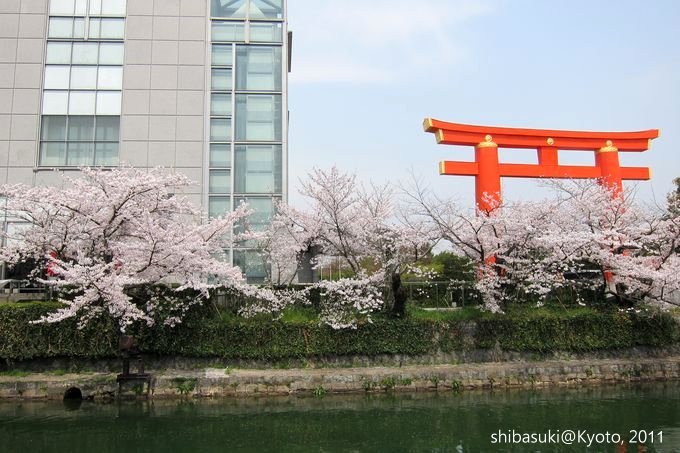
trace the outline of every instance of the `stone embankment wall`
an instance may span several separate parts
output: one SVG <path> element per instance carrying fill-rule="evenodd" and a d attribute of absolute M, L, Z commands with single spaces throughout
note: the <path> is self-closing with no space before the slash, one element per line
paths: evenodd
<path fill-rule="evenodd" d="M 62 399 L 67 390 L 78 387 L 84 397 L 99 400 L 110 399 L 120 396 L 161 398 L 174 397 L 210 397 L 344 393 L 403 391 L 462 391 L 466 389 L 559 386 L 666 380 L 680 380 L 680 354 L 661 358 L 635 358 L 504 362 L 382 367 L 291 369 L 249 369 L 209 368 L 189 370 L 170 369 L 154 372 L 148 389 L 142 382 L 127 384 L 120 390 L 114 373 L 67 374 L 59 376 L 47 373 L 39 373 L 22 376 L 0 376 L 0 398 L 47 399 Z"/>

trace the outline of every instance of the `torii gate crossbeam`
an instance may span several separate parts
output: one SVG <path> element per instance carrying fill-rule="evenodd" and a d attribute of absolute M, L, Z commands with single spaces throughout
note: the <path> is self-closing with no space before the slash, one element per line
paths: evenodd
<path fill-rule="evenodd" d="M 446 161 L 440 162 L 440 174 L 476 176 L 476 202 L 479 210 L 488 213 L 501 203 L 501 177 L 559 178 L 574 179 L 597 179 L 616 194 L 621 193 L 623 180 L 647 180 L 651 178 L 651 170 L 646 167 L 620 167 L 618 152 L 642 152 L 650 148 L 652 139 L 659 137 L 659 129 L 633 132 L 598 132 L 528 129 L 459 124 L 426 118 L 423 125 L 426 132 L 434 133 L 438 144 L 475 146 L 475 162 Z M 513 148 L 536 149 L 538 156 L 538 164 L 521 164 L 499 163 L 498 148 Z M 595 153 L 595 167 L 559 165 L 558 150 L 590 151 Z"/>

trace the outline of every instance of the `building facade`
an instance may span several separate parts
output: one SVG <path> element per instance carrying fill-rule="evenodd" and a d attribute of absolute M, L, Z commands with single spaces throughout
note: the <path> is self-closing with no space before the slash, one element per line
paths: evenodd
<path fill-rule="evenodd" d="M 287 76 L 290 66 L 290 35 L 286 27 L 286 0 L 0 0 L 0 183 L 22 183 L 32 185 L 51 185 L 60 183 L 60 173 L 77 171 L 80 166 L 116 167 L 123 164 L 141 168 L 168 167 L 199 183 L 185 195 L 211 216 L 218 216 L 244 201 L 256 210 L 250 223 L 256 228 L 268 224 L 274 201 L 287 198 Z M 254 281 L 264 278 L 264 267 L 257 253 L 245 246 L 230 251 L 233 260 Z"/>

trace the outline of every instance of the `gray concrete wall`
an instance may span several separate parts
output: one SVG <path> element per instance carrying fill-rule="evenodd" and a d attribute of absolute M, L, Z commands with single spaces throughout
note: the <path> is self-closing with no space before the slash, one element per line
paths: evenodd
<path fill-rule="evenodd" d="M 248 370 L 224 368 L 211 368 L 196 370 L 163 370 L 154 375 L 148 388 L 149 396 L 155 398 L 248 396 L 405 391 L 462 391 L 466 389 L 567 386 L 628 382 L 680 380 L 680 357 L 673 356 L 661 359 L 596 359 L 573 361 L 524 362 L 394 367 L 304 369 L 278 370 Z M 147 396 L 147 387 L 142 381 L 125 383 L 120 394 L 115 374 L 107 373 L 96 374 L 34 375 L 18 377 L 0 376 L 0 399 L 61 399 L 69 388 L 78 387 L 86 398 L 107 399 L 119 396 Z"/>
<path fill-rule="evenodd" d="M 203 177 L 206 125 L 205 117 L 209 99 L 207 88 L 209 61 L 207 2 L 202 0 L 128 0 L 126 27 L 125 56 L 121 126 L 120 161 L 136 167 L 173 167 L 199 184 L 187 191 L 192 202 L 200 206 Z"/>
<path fill-rule="evenodd" d="M 43 62 L 47 17 L 47 0 L 1 0 L 0 5 L 0 183 L 20 183 L 33 184 L 35 180 L 33 171 L 37 157 L 39 126 L 39 117 L 43 69 Z"/>

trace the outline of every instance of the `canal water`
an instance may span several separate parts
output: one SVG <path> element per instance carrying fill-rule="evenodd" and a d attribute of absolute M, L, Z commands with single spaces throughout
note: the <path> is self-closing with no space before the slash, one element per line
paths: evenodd
<path fill-rule="evenodd" d="M 95 403 L 85 401 L 80 404 L 66 405 L 61 402 L 0 402 L 0 453 L 21 452 L 99 453 L 116 452 L 453 452 L 471 453 L 492 452 L 680 452 L 680 382 L 637 385 L 590 387 L 575 389 L 507 390 L 310 397 L 181 400 L 173 401 Z M 647 445 L 622 445 L 624 440 L 645 440 Z"/>

